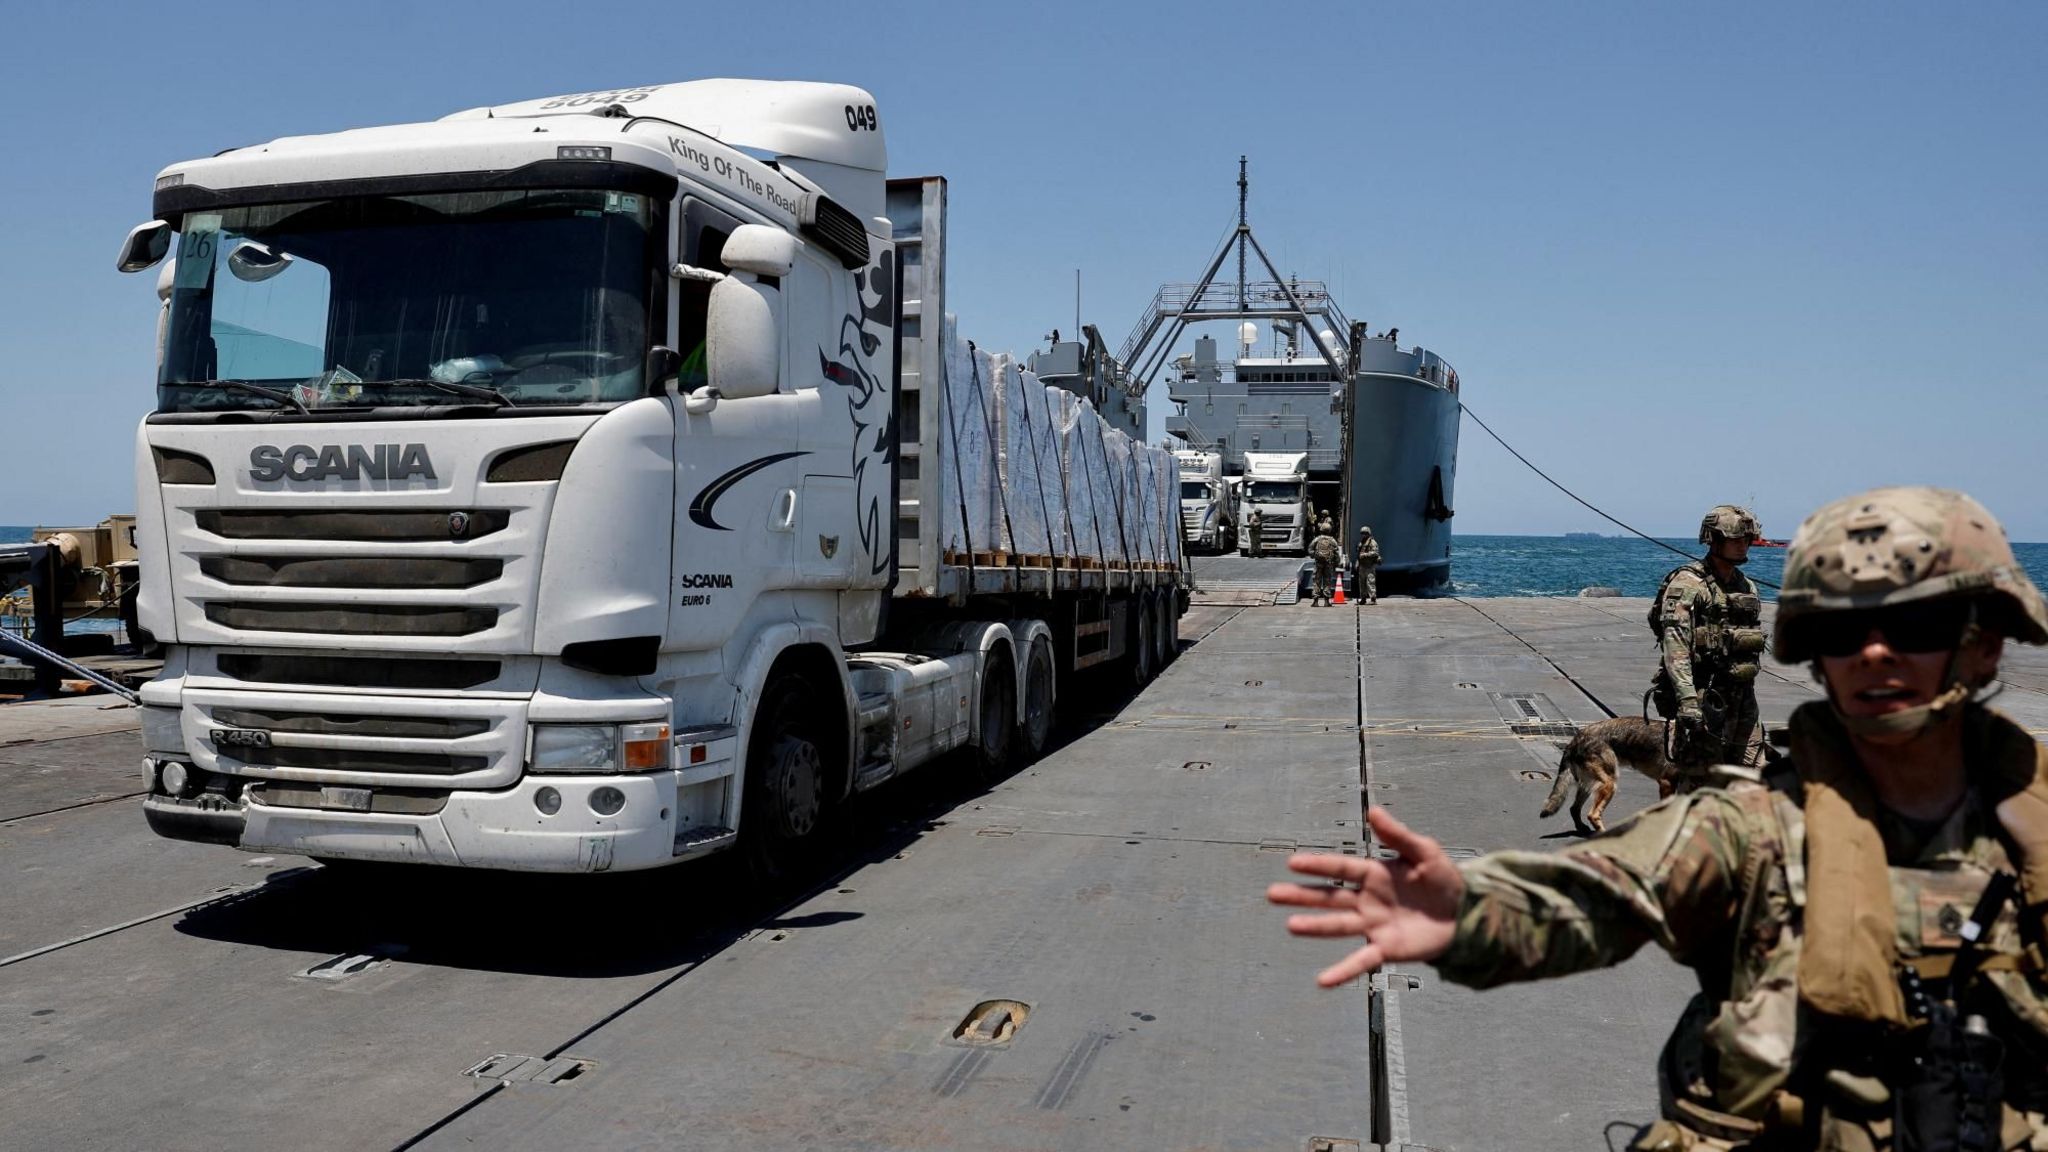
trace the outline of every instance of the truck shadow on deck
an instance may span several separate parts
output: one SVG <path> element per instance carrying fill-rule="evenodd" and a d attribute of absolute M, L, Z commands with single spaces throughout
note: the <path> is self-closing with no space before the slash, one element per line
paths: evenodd
<path fill-rule="evenodd" d="M 649 872 L 602 875 L 524 874 L 399 865 L 310 866 L 280 874 L 262 887 L 192 910 L 174 926 L 182 934 L 223 943 L 318 955 L 366 954 L 411 965 L 573 978 L 614 978 L 651 974 L 700 962 L 753 932 L 798 927 L 819 931 L 860 918 L 857 912 L 797 912 L 813 897 L 835 890 L 861 870 L 903 853 L 1012 775 L 1033 770 L 1022 763 L 1002 778 L 988 778 L 963 756 L 942 760 L 855 798 L 820 858 L 788 883 L 765 889 L 731 853 Z M 1105 675 L 1076 682 L 1073 697 L 1088 703 L 1057 722 L 1046 755 L 1089 734 L 1116 716 L 1138 693 L 1128 679 Z"/>

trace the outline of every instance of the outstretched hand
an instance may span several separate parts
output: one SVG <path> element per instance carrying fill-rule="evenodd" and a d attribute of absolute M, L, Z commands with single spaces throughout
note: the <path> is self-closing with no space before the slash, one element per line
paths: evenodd
<path fill-rule="evenodd" d="M 1368 942 L 1316 977 L 1321 987 L 1335 987 L 1390 962 L 1429 961 L 1440 957 L 1451 944 L 1464 887 L 1463 877 L 1437 840 L 1410 830 L 1381 808 L 1370 808 L 1366 817 L 1378 840 L 1399 857 L 1390 861 L 1333 854 L 1296 854 L 1287 861 L 1290 870 L 1335 881 L 1334 885 L 1272 884 L 1266 895 L 1271 903 L 1323 910 L 1289 916 L 1286 928 L 1297 936 L 1333 937 L 1364 936 Z"/>

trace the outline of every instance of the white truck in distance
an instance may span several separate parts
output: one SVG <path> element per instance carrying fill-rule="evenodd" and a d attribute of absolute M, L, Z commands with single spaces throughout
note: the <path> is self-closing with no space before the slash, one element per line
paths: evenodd
<path fill-rule="evenodd" d="M 965 349 L 945 315 L 945 181 L 889 179 L 877 107 L 862 89 L 819 83 L 710 80 L 532 100 L 422 123 L 282 139 L 168 167 L 155 180 L 153 220 L 131 231 L 118 262 L 125 272 L 163 265 L 158 403 L 136 437 L 142 627 L 165 647 L 164 671 L 142 690 L 149 822 L 161 835 L 318 857 L 557 872 L 645 869 L 737 845 L 770 876 L 803 854 L 848 797 L 948 752 L 998 769 L 1043 747 L 1066 675 L 1101 664 L 1142 682 L 1172 653 L 1185 594 L 1169 457 L 1105 427 L 1089 405 Z M 1031 484 L 1031 545 L 968 504 L 1009 501 L 1011 484 Z M 947 419 L 968 399 L 987 402 L 987 420 Z"/>
<path fill-rule="evenodd" d="M 1265 553 L 1306 555 L 1310 514 L 1306 452 L 1246 452 L 1239 504 L 1238 522 L 1246 526 L 1240 537 L 1240 553 L 1249 554 L 1250 516 L 1255 507 L 1262 516 L 1260 535 Z"/>
<path fill-rule="evenodd" d="M 1226 551 L 1236 547 L 1233 502 L 1222 472 L 1222 454 L 1192 450 L 1177 450 L 1173 453 L 1179 469 L 1181 521 L 1186 544 L 1206 550 Z"/>

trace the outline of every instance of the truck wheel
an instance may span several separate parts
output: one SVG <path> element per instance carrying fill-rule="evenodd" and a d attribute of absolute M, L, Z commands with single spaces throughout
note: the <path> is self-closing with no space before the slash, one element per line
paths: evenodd
<path fill-rule="evenodd" d="M 1155 629 L 1155 614 L 1150 597 L 1141 596 L 1132 600 L 1129 606 L 1131 621 L 1128 648 L 1133 685 L 1141 688 L 1152 679 L 1155 669 L 1154 659 L 1155 653 L 1153 636 Z"/>
<path fill-rule="evenodd" d="M 785 675 L 771 682 L 760 705 L 749 745 L 740 840 L 747 866 L 757 880 L 771 884 L 785 882 L 800 873 L 814 854 L 826 812 L 827 768 L 817 727 L 818 697 L 811 684 L 801 676 Z"/>
<path fill-rule="evenodd" d="M 987 782 L 996 782 L 1006 777 L 1014 767 L 1012 763 L 1018 737 L 1016 681 L 1014 657 L 1008 647 L 996 647 L 985 658 L 981 687 L 976 762 L 978 774 Z"/>
<path fill-rule="evenodd" d="M 1025 676 L 1020 713 L 1020 734 L 1022 741 L 1022 752 L 1027 762 L 1036 760 L 1043 752 L 1049 741 L 1053 726 L 1055 691 L 1054 661 L 1050 643 L 1042 639 L 1031 644 L 1025 663 Z"/>

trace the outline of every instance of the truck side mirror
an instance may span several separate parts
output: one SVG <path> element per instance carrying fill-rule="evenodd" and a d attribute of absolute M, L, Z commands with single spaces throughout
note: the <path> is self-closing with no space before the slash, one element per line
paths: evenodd
<path fill-rule="evenodd" d="M 161 220 L 153 220 L 132 228 L 124 240 L 117 262 L 117 269 L 125 274 L 146 270 L 161 261 L 169 251 L 172 235 L 171 225 Z"/>
<path fill-rule="evenodd" d="M 778 390 L 780 362 L 779 291 L 747 280 L 731 276 L 714 284 L 707 307 L 706 366 L 709 385 L 726 399 L 741 399 L 772 394 Z"/>
<path fill-rule="evenodd" d="M 780 278 L 789 275 L 797 259 L 797 239 L 788 232 L 767 225 L 747 224 L 736 227 L 725 243 L 718 258 L 726 267 L 758 276 Z"/>

